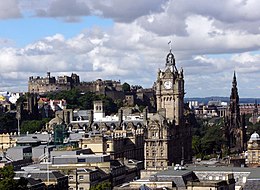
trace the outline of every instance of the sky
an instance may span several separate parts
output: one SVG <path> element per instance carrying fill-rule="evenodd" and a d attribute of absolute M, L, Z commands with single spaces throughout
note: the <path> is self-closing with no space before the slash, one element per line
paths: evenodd
<path fill-rule="evenodd" d="M 254 0 L 167 0 L 20 0 L 0 0 L 0 91 L 27 91 L 28 77 L 33 76 L 46 76 L 46 72 L 50 71 L 52 76 L 69 75 L 73 72 L 80 76 L 81 81 L 92 81 L 99 78 L 103 80 L 110 79 L 150 88 L 156 80 L 158 69 L 164 69 L 166 56 L 169 52 L 169 40 L 176 62 L 177 69 L 183 68 L 184 72 L 186 98 L 187 97 L 229 96 L 231 92 L 233 73 L 236 72 L 239 93 L 240 97 L 250 97 L 255 98 L 260 97 L 260 0 Z"/>

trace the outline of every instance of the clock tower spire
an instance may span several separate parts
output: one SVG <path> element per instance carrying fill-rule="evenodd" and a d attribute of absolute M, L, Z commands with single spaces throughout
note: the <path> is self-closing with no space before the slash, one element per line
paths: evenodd
<path fill-rule="evenodd" d="M 178 71 L 176 67 L 174 56 L 170 49 L 170 50 L 166 57 L 165 69 L 159 69 L 156 82 L 155 81 L 156 95 L 157 113 L 150 116 L 147 120 L 147 127 L 145 133 L 145 170 L 163 170 L 175 163 L 181 164 L 184 162 L 189 162 L 191 159 L 191 139 L 191 126 L 184 114 L 184 79 L 183 70 Z"/>

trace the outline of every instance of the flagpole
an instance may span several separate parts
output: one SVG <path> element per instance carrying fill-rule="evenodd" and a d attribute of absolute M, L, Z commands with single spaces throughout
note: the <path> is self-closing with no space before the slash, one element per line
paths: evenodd
<path fill-rule="evenodd" d="M 171 39 L 168 43 L 170 49 L 170 53 L 172 49 L 171 41 Z"/>

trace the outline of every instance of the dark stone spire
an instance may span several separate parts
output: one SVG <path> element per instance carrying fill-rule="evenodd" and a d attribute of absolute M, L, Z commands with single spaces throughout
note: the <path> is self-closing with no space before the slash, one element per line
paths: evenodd
<path fill-rule="evenodd" d="M 228 115 L 225 119 L 225 136 L 227 139 L 227 144 L 228 148 L 231 153 L 236 153 L 244 151 L 246 148 L 246 134 L 245 119 L 245 115 L 241 115 L 240 113 L 239 102 L 239 98 L 237 86 L 236 73 L 234 72 L 232 84 L 230 99 L 230 102 Z"/>
<path fill-rule="evenodd" d="M 233 80 L 232 83 L 233 87 L 237 87 L 236 74 L 234 70 Z"/>
<path fill-rule="evenodd" d="M 232 84 L 231 94 L 230 99 L 230 103 L 234 102 L 232 103 L 236 104 L 238 104 L 233 106 L 240 106 L 238 105 L 239 103 L 239 98 L 237 86 L 236 74 L 234 71 L 234 74 Z"/>

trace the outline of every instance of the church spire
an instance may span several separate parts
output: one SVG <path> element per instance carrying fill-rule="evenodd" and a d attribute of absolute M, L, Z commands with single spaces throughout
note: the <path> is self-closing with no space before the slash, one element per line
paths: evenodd
<path fill-rule="evenodd" d="M 234 88 L 235 87 L 237 86 L 236 75 L 235 70 L 234 72 L 232 84 Z"/>
<path fill-rule="evenodd" d="M 234 72 L 232 84 L 231 94 L 230 99 L 236 100 L 237 103 L 239 100 L 238 92 L 237 85 L 236 74 L 234 70 Z"/>

